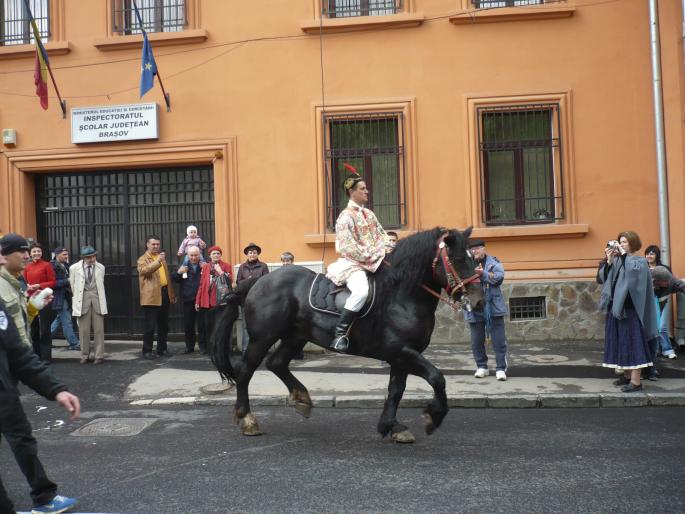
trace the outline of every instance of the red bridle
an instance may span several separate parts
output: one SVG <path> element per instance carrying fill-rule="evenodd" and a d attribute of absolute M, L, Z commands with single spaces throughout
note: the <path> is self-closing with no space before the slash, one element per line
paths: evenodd
<path fill-rule="evenodd" d="M 438 241 L 436 254 L 432 262 L 433 276 L 437 281 L 436 269 L 439 260 L 442 264 L 445 274 L 447 283 L 445 289 L 450 300 L 445 299 L 427 286 L 422 285 L 422 288 L 433 295 L 449 304 L 457 311 L 460 307 L 455 305 L 454 295 L 459 292 L 465 294 L 467 285 L 471 283 L 479 282 L 481 276 L 477 273 L 465 279 L 461 279 L 460 274 L 456 271 L 449 258 L 444 239 L 450 234 L 446 232 L 439 237 Z"/>

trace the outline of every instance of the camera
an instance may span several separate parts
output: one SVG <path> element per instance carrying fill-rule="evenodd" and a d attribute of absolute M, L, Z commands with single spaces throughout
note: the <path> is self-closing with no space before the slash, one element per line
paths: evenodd
<path fill-rule="evenodd" d="M 625 251 L 617 240 L 611 240 L 607 242 L 606 248 L 613 250 L 611 251 L 619 254 L 622 255 L 626 253 Z"/>

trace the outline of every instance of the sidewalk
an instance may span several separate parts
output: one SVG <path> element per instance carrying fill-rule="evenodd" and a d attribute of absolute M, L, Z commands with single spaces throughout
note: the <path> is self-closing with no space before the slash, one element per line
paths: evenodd
<path fill-rule="evenodd" d="M 685 406 L 685 359 L 670 360 L 658 359 L 657 368 L 661 375 L 657 382 L 643 381 L 643 392 L 624 394 L 612 382 L 615 378 L 614 371 L 601 366 L 603 347 L 601 342 L 556 342 L 510 343 L 508 381 L 502 382 L 495 380 L 493 367 L 489 378 L 479 379 L 473 378 L 474 366 L 469 346 L 463 345 L 437 345 L 430 347 L 423 355 L 444 373 L 449 404 L 453 407 L 612 407 L 635 406 Z M 305 361 L 292 361 L 291 370 L 308 389 L 316 407 L 379 408 L 384 404 L 390 368 L 375 360 L 327 353 L 307 353 Z M 206 356 L 198 354 L 182 355 L 183 343 L 170 343 L 170 348 L 177 353 L 173 358 L 153 360 L 146 366 L 132 366 L 131 380 L 123 397 L 133 405 L 208 404 L 233 405 L 236 396 L 233 388 L 220 394 L 204 394 L 201 388 L 219 383 L 219 377 Z M 262 366 L 255 374 L 250 384 L 251 405 L 287 405 L 287 390 L 277 377 Z M 103 366 L 140 364 L 140 342 L 108 341 L 107 346 L 110 355 Z M 422 379 L 410 376 L 401 406 L 424 406 L 433 394 L 430 386 Z M 79 359 L 79 353 L 55 348 L 53 355 L 55 359 Z"/>

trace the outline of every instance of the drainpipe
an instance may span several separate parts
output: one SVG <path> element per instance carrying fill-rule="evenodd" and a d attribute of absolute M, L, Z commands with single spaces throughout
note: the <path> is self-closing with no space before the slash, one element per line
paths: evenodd
<path fill-rule="evenodd" d="M 649 0 L 650 43 L 651 53 L 653 88 L 654 116 L 656 135 L 659 217 L 660 242 L 662 261 L 666 264 L 670 264 L 670 240 L 667 173 L 664 122 L 660 49 L 658 10 L 658 0 Z M 681 1 L 685 7 L 685 0 Z"/>

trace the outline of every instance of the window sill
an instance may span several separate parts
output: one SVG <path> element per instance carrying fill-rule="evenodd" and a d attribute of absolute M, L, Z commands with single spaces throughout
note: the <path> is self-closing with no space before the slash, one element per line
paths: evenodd
<path fill-rule="evenodd" d="M 149 33 L 148 38 L 154 47 L 200 43 L 205 42 L 208 36 L 206 29 L 197 29 L 195 30 L 187 30 L 179 32 L 167 32 Z M 143 39 L 141 34 L 120 36 L 114 35 L 107 38 L 95 40 L 93 45 L 101 51 L 114 51 L 142 47 Z"/>
<path fill-rule="evenodd" d="M 335 232 L 327 232 L 324 234 L 304 234 L 304 242 L 309 246 L 315 247 L 334 246 L 336 237 Z M 413 230 L 408 230 L 388 229 L 397 233 L 400 239 L 405 238 L 417 232 Z"/>
<path fill-rule="evenodd" d="M 482 238 L 487 240 L 504 239 L 549 239 L 578 238 L 583 237 L 589 232 L 589 228 L 588 224 L 544 224 L 546 225 L 522 226 L 490 227 L 482 227 L 473 229 L 472 237 Z"/>
<path fill-rule="evenodd" d="M 474 227 L 471 237 L 485 239 L 489 241 L 493 240 L 504 239 L 530 240 L 535 239 L 567 239 L 584 237 L 589 231 L 589 224 L 549 224 L 545 225 L 494 227 Z M 308 245 L 314 247 L 333 246 L 336 238 L 334 231 L 323 234 L 304 234 L 304 242 Z M 416 234 L 416 230 L 396 230 L 400 239 Z"/>
<path fill-rule="evenodd" d="M 378 28 L 387 28 L 391 27 L 395 28 L 414 27 L 421 25 L 425 21 L 425 16 L 421 13 L 400 13 L 400 14 L 377 16 L 365 16 L 341 18 L 332 19 L 328 18 L 309 20 L 300 23 L 300 27 L 303 32 L 310 34 L 318 34 L 320 29 L 324 33 L 348 32 Z"/>
<path fill-rule="evenodd" d="M 576 12 L 576 7 L 558 6 L 551 6 L 529 7 L 506 7 L 478 10 L 460 13 L 450 17 L 449 20 L 452 24 L 460 25 L 505 22 L 512 21 L 525 21 L 549 19 L 555 19 L 571 17 Z"/>
<path fill-rule="evenodd" d="M 29 44 L 25 45 L 18 45 L 0 46 L 0 60 L 30 57 L 35 56 L 36 48 L 34 44 Z M 66 54 L 70 52 L 70 45 L 68 41 L 45 42 L 44 46 L 49 56 Z"/>

